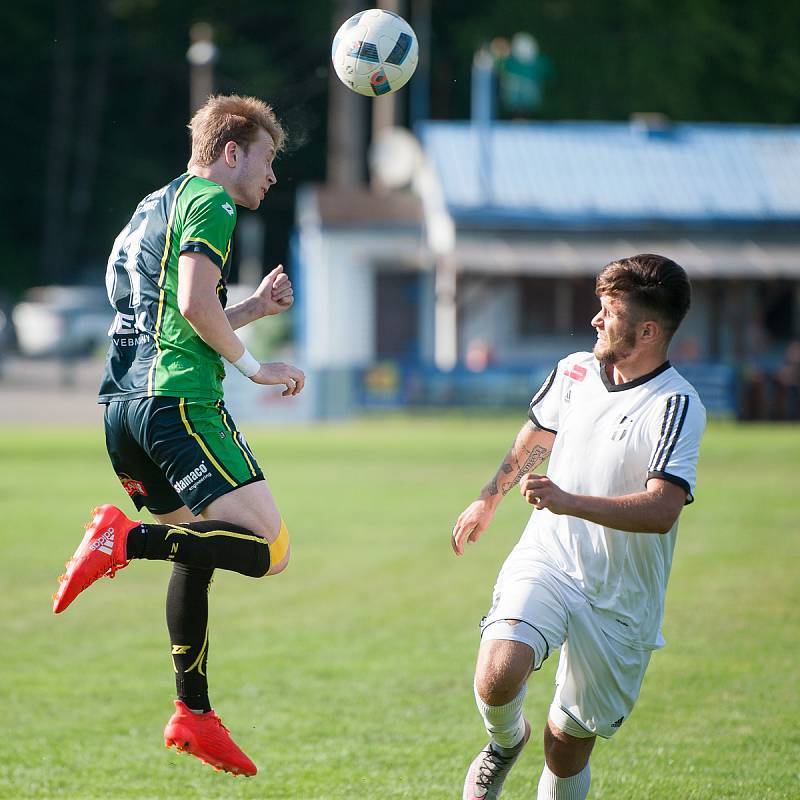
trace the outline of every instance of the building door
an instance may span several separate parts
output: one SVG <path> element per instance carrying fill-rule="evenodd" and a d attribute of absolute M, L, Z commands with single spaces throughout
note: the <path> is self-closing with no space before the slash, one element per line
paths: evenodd
<path fill-rule="evenodd" d="M 376 355 L 378 360 L 418 361 L 420 352 L 419 331 L 419 306 L 420 284 L 418 272 L 377 271 L 376 334 Z"/>

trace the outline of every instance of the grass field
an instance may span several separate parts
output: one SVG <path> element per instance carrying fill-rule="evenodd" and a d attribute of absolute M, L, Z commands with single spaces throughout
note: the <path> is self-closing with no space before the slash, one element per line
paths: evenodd
<path fill-rule="evenodd" d="M 174 687 L 162 607 L 168 566 L 139 561 L 113 579 L 100 581 L 59 618 L 49 609 L 56 576 L 79 540 L 91 505 L 103 501 L 129 506 L 106 461 L 101 432 L 95 428 L 0 429 L 0 613 L 2 620 L 0 778 L 1 798 L 263 798 L 450 799 L 460 797 L 464 770 L 486 738 L 472 700 L 471 681 L 478 620 L 487 607 L 496 571 L 524 525 L 528 510 L 516 493 L 508 497 L 488 534 L 460 560 L 450 553 L 449 534 L 454 519 L 493 472 L 522 419 L 451 417 L 383 420 L 285 431 L 251 429 L 249 439 L 272 485 L 292 535 L 294 562 L 285 574 L 263 582 L 218 572 L 212 592 L 210 668 L 212 700 L 238 741 L 261 769 L 255 779 L 231 778 L 163 747 L 161 732 L 170 713 Z M 800 427 L 740 427 L 718 424 L 709 427 L 702 450 L 696 503 L 684 512 L 669 592 L 664 630 L 669 646 L 654 656 L 634 716 L 610 742 L 599 742 L 592 760 L 592 799 L 800 798 L 799 663 L 800 597 Z M 542 760 L 539 738 L 534 738 L 507 782 L 503 799 L 533 798 Z M 537 730 L 544 723 L 557 659 L 553 658 L 531 680 L 526 709 Z"/>

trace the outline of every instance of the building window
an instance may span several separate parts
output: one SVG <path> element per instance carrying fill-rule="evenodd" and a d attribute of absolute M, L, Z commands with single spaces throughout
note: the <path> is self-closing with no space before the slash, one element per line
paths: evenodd
<path fill-rule="evenodd" d="M 787 341 L 795 335 L 795 327 L 794 323 L 796 314 L 794 284 L 791 280 L 777 280 L 769 283 L 762 283 L 760 287 L 761 303 L 763 310 L 764 326 L 772 341 L 777 342 Z"/>
<path fill-rule="evenodd" d="M 589 331 L 591 320 L 599 308 L 599 302 L 594 293 L 594 279 L 590 278 L 524 277 L 519 279 L 520 313 L 520 326 L 519 331 L 521 338 L 561 335 L 582 334 Z"/>
<path fill-rule="evenodd" d="M 600 309 L 600 300 L 595 294 L 595 278 L 586 278 L 576 278 L 571 280 L 572 288 L 572 319 L 569 333 L 583 334 L 591 333 L 590 322 Z"/>
<path fill-rule="evenodd" d="M 375 350 L 378 360 L 416 360 L 419 356 L 419 298 L 420 286 L 418 273 L 378 271 L 377 281 L 376 345 Z"/>
<path fill-rule="evenodd" d="M 555 326 L 556 302 L 556 280 L 550 278 L 528 277 L 521 277 L 519 281 L 520 312 L 519 319 L 519 333 L 521 338 L 527 338 L 544 335 L 553 335 Z"/>

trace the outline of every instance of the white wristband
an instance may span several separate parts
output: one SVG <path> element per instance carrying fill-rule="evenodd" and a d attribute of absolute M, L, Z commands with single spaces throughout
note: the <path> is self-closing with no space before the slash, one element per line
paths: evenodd
<path fill-rule="evenodd" d="M 236 362 L 229 362 L 244 375 L 249 378 L 255 375 L 260 370 L 261 366 L 260 362 L 245 348 L 245 349 L 241 357 Z"/>

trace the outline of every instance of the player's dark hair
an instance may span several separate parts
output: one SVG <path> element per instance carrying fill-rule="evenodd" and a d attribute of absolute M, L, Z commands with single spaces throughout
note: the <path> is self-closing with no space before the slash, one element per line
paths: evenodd
<path fill-rule="evenodd" d="M 691 286 L 685 270 L 675 262 L 663 256 L 652 254 L 640 254 L 613 262 L 603 267 L 596 280 L 596 293 L 598 297 L 605 295 L 617 297 L 625 301 L 640 320 L 651 315 L 665 330 L 669 340 L 689 310 L 691 298 Z"/>
<path fill-rule="evenodd" d="M 192 147 L 190 165 L 208 166 L 219 158 L 227 142 L 234 141 L 246 151 L 249 145 L 257 139 L 259 130 L 263 129 L 272 137 L 276 153 L 281 150 L 285 142 L 285 133 L 272 108 L 258 98 L 235 95 L 217 95 L 209 98 L 205 104 L 195 113 L 188 126 L 191 133 Z"/>

